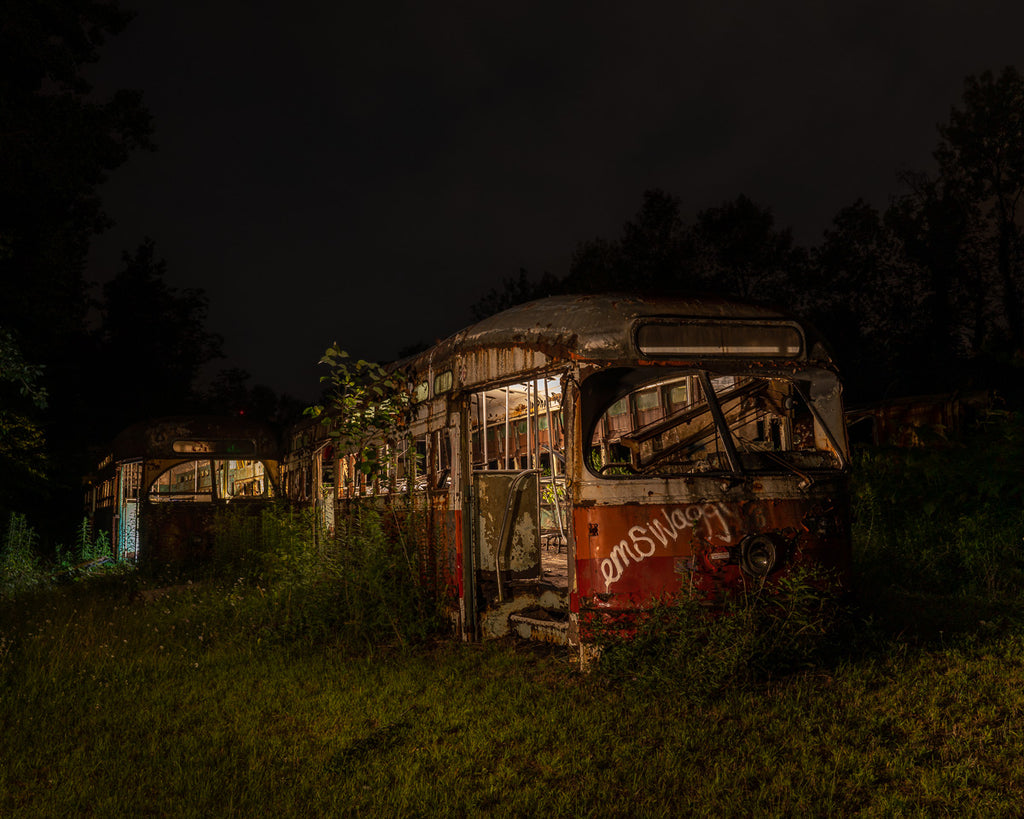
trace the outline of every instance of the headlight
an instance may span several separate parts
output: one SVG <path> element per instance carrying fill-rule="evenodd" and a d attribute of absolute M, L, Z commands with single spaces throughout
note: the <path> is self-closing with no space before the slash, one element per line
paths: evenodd
<path fill-rule="evenodd" d="M 768 576 L 775 567 L 778 560 L 778 548 L 772 539 L 760 534 L 745 541 L 742 547 L 740 562 L 741 569 L 748 575 L 759 578 Z"/>

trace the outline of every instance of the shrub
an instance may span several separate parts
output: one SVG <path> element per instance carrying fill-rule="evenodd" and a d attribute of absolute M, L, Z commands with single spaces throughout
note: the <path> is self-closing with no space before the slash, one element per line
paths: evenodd
<path fill-rule="evenodd" d="M 960 595 L 1017 595 L 1024 589 L 1024 492 L 1020 463 L 1024 463 L 1024 418 L 1020 413 L 992 412 L 951 448 L 869 449 L 858 452 L 854 472 L 854 543 L 858 572 L 868 587 L 896 586 L 915 591 Z"/>
<path fill-rule="evenodd" d="M 393 641 L 403 646 L 421 641 L 438 629 L 439 619 L 436 607 L 422 581 L 416 553 L 407 540 L 399 521 L 393 526 L 385 526 L 387 512 L 366 506 L 353 507 L 338 523 L 337 552 L 334 564 L 341 587 L 345 617 L 343 627 L 350 640 L 371 646 L 382 641 Z"/>
<path fill-rule="evenodd" d="M 212 569 L 216 576 L 259 585 L 267 598 L 270 619 L 265 626 L 276 638 L 311 642 L 338 641 L 354 650 L 371 650 L 387 642 L 404 646 L 423 640 L 436 629 L 436 611 L 420 579 L 416 556 L 405 541 L 399 528 L 385 527 L 381 511 L 366 507 L 354 507 L 338 521 L 337 531 L 330 533 L 320 526 L 312 509 L 297 509 L 284 503 L 262 509 L 257 517 L 242 509 L 226 512 L 215 521 Z"/>
<path fill-rule="evenodd" d="M 675 601 L 657 604 L 625 635 L 612 628 L 598 634 L 597 642 L 600 650 L 599 669 L 603 677 L 616 682 L 628 681 L 670 690 L 692 699 L 705 699 L 730 686 L 754 684 L 819 665 L 832 655 L 851 620 L 847 609 L 842 605 L 837 582 L 822 571 L 801 567 L 774 583 L 732 598 L 712 610 L 696 596 L 680 595 Z"/>

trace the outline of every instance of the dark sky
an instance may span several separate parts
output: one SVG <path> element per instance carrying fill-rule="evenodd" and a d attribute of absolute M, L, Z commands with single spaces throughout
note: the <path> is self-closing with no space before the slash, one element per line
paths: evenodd
<path fill-rule="evenodd" d="M 938 125 L 960 101 L 965 76 L 1011 64 L 1024 68 L 1024 4 L 1019 0 L 836 2 L 709 0 L 702 2 L 391 3 L 134 0 L 139 14 L 124 33 L 109 41 L 92 76 L 100 93 L 119 87 L 141 88 L 155 118 L 157 153 L 135 155 L 102 190 L 107 209 L 118 225 L 95 242 L 91 266 L 94 279 L 109 277 L 144 236 L 154 237 L 173 286 L 204 288 L 210 300 L 209 327 L 226 338 L 227 366 L 242 366 L 258 382 L 310 399 L 317 391 L 316 358 L 334 339 L 357 356 L 385 360 L 409 344 L 442 338 L 470 322 L 469 306 L 520 268 L 563 276 L 576 243 L 599 236 L 613 238 L 641 204 L 643 190 L 660 187 L 680 197 L 687 217 L 744 193 L 774 211 L 779 227 L 793 227 L 799 242 L 814 246 L 838 209 L 861 197 L 881 208 L 897 190 L 900 169 L 931 169 Z"/>

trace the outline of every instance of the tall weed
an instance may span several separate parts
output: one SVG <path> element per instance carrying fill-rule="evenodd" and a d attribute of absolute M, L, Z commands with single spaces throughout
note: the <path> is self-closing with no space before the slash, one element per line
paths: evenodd
<path fill-rule="evenodd" d="M 624 634 L 613 627 L 597 634 L 602 676 L 616 682 L 626 681 L 673 691 L 696 701 L 714 696 L 726 688 L 754 684 L 820 665 L 835 651 L 852 620 L 842 604 L 837 582 L 819 570 L 801 567 L 772 585 L 767 585 L 727 600 L 711 611 L 700 598 L 682 595 L 673 602 L 655 605 L 646 617 Z"/>
<path fill-rule="evenodd" d="M 436 606 L 423 584 L 416 551 L 407 540 L 408 529 L 400 524 L 395 511 L 388 518 L 388 511 L 359 505 L 338 519 L 336 567 L 341 588 L 345 617 L 343 628 L 349 639 L 371 646 L 382 641 L 395 642 L 403 646 L 422 640 L 438 629 L 439 619 Z"/>
<path fill-rule="evenodd" d="M 6 597 L 31 588 L 39 584 L 42 579 L 38 559 L 34 552 L 37 539 L 37 534 L 22 514 L 11 512 L 0 552 L 0 597 Z"/>
<path fill-rule="evenodd" d="M 213 573 L 220 578 L 259 585 L 268 603 L 267 633 L 290 641 L 339 642 L 354 650 L 371 650 L 386 643 L 404 646 L 421 641 L 436 629 L 435 605 L 420 580 L 417 556 L 408 546 L 399 527 L 386 526 L 383 512 L 367 507 L 354 507 L 338 519 L 335 532 L 322 528 L 311 509 L 297 509 L 284 503 L 262 509 L 257 517 L 242 510 L 227 511 L 215 522 Z"/>

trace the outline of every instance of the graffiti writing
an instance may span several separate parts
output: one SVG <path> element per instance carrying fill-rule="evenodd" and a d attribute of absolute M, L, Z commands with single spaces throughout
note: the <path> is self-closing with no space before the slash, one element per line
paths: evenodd
<path fill-rule="evenodd" d="M 732 540 L 732 532 L 727 518 L 731 516 L 730 511 L 721 505 L 708 503 L 667 510 L 663 508 L 644 525 L 635 525 L 629 529 L 627 538 L 623 538 L 600 563 L 606 590 L 621 579 L 626 569 L 632 564 L 637 564 L 654 555 L 659 546 L 665 547 L 671 542 L 675 542 L 683 533 L 698 528 L 697 536 L 709 538 L 713 535 L 727 543 Z"/>

